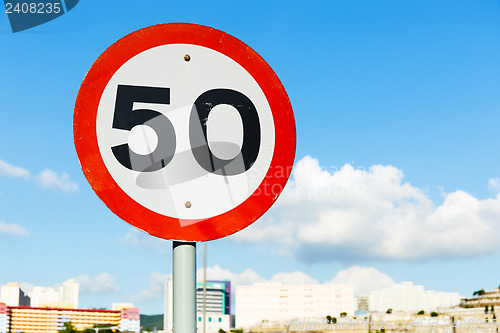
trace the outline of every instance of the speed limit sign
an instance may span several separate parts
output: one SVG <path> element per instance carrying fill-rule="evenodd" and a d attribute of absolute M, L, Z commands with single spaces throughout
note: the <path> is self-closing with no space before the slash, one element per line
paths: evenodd
<path fill-rule="evenodd" d="M 77 154 L 85 176 L 96 193 L 112 211 L 125 221 L 152 235 L 167 239 L 187 241 L 206 241 L 230 235 L 251 224 L 269 209 L 283 189 L 290 174 L 295 154 L 296 134 L 292 108 L 282 84 L 271 68 L 255 51 L 239 40 L 221 31 L 200 25 L 176 23 L 152 26 L 133 32 L 114 43 L 95 61 L 81 85 L 76 102 L 74 116 L 74 138 Z"/>

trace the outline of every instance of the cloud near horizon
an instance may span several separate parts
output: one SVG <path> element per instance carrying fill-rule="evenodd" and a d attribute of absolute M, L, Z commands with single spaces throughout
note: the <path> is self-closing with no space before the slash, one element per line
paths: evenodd
<path fill-rule="evenodd" d="M 131 231 L 128 232 L 119 239 L 120 242 L 143 250 L 153 250 L 157 251 L 162 254 L 166 253 L 172 249 L 172 244 L 170 241 L 149 235 L 149 234 L 136 228 L 131 228 Z"/>
<path fill-rule="evenodd" d="M 49 169 L 46 169 L 41 172 L 35 177 L 36 182 L 43 188 L 46 189 L 56 190 L 61 192 L 68 193 L 75 192 L 79 190 L 78 186 L 70 177 L 67 173 L 63 172 L 59 173 Z"/>
<path fill-rule="evenodd" d="M 29 179 L 30 177 L 30 172 L 26 169 L 9 164 L 1 160 L 0 161 L 0 173 L 10 177 L 16 178 L 20 178 Z"/>
<path fill-rule="evenodd" d="M 29 237 L 29 234 L 27 230 L 19 225 L 13 223 L 9 224 L 4 221 L 0 221 L 0 234 L 4 234 L 12 236 L 21 237 Z"/>
<path fill-rule="evenodd" d="M 164 296 L 165 284 L 167 280 L 172 278 L 172 274 L 166 274 L 159 272 L 152 272 L 149 276 L 149 282 L 147 288 L 132 296 L 131 299 L 134 304 L 139 304 L 145 301 L 157 298 L 163 298 Z"/>
<path fill-rule="evenodd" d="M 321 282 L 302 271 L 286 272 L 279 272 L 275 274 L 269 279 L 265 279 L 257 273 L 252 268 L 247 268 L 240 273 L 235 273 L 218 265 L 207 267 L 207 280 L 222 280 L 227 279 L 231 281 L 232 294 L 234 295 L 234 288 L 238 285 L 250 285 L 254 283 L 265 282 L 269 282 L 280 283 L 284 285 L 301 284 L 317 284 Z M 324 281 L 324 283 L 344 284 L 352 284 L 355 296 L 365 295 L 370 293 L 371 291 L 380 290 L 397 283 L 386 274 L 382 273 L 377 269 L 373 267 L 363 267 L 355 265 L 340 271 L 329 281 Z M 172 278 L 172 274 L 166 274 L 158 272 L 152 272 L 149 277 L 149 283 L 148 288 L 143 290 L 132 298 L 134 303 L 138 303 L 156 298 L 163 297 L 164 293 L 164 287 L 166 280 Z M 203 268 L 197 269 L 197 282 L 203 282 Z"/>
<path fill-rule="evenodd" d="M 355 265 L 339 271 L 336 275 L 330 282 L 336 284 L 348 283 L 353 285 L 354 292 L 354 296 L 358 297 L 359 296 L 367 295 L 372 291 L 381 290 L 397 283 L 393 279 L 386 274 L 373 267 L 363 267 Z"/>
<path fill-rule="evenodd" d="M 71 193 L 79 190 L 78 184 L 72 180 L 68 174 L 64 172 L 59 173 L 49 169 L 45 169 L 33 177 L 30 171 L 21 167 L 15 166 L 4 161 L 0 160 L 0 174 L 14 178 L 22 178 L 26 180 L 32 180 L 38 184 L 41 188 L 45 189 L 54 190 L 65 193 Z"/>
<path fill-rule="evenodd" d="M 424 190 L 403 181 L 403 172 L 394 166 L 375 165 L 367 169 L 356 169 L 348 163 L 339 169 L 331 171 L 321 167 L 317 159 L 307 156 L 296 163 L 292 177 L 274 207 L 258 221 L 230 238 L 232 241 L 253 243 L 262 242 L 274 244 L 279 247 L 281 253 L 306 262 L 324 262 L 331 261 L 352 262 L 374 260 L 410 260 L 451 259 L 482 256 L 497 251 L 500 247 L 496 238 L 500 231 L 500 193 L 494 198 L 480 200 L 463 191 L 457 191 L 445 194 L 443 203 L 436 207 Z M 490 180 L 489 188 L 498 188 L 498 180 Z"/>
<path fill-rule="evenodd" d="M 119 289 L 116 285 L 114 278 L 111 274 L 104 272 L 92 278 L 92 277 L 87 274 L 85 274 L 75 277 L 74 280 L 79 283 L 80 287 L 80 292 L 85 293 L 108 293 L 113 292 L 119 290 Z"/>

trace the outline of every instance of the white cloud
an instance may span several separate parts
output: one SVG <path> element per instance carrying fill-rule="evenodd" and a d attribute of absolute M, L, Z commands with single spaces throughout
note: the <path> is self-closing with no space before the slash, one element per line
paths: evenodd
<path fill-rule="evenodd" d="M 321 168 L 317 160 L 308 156 L 297 162 L 292 178 L 274 207 L 259 221 L 232 237 L 233 241 L 275 243 L 283 252 L 308 262 L 329 261 L 333 260 L 350 262 L 356 260 L 382 259 L 387 260 L 415 260 L 437 258 L 455 258 L 472 257 L 492 253 L 500 248 L 495 235 L 500 234 L 500 195 L 493 199 L 480 200 L 461 190 L 446 194 L 444 202 L 437 208 L 423 190 L 403 181 L 403 172 L 395 167 L 376 165 L 367 169 L 355 168 L 348 164 L 339 169 Z"/>
<path fill-rule="evenodd" d="M 8 224 L 4 221 L 0 221 L 0 233 L 6 234 L 12 236 L 24 237 L 28 237 L 29 235 L 28 231 L 22 227 L 16 224 Z"/>
<path fill-rule="evenodd" d="M 30 295 L 32 294 L 33 289 L 35 286 L 34 284 L 27 282 L 21 282 L 19 283 L 22 291 L 27 294 Z"/>
<path fill-rule="evenodd" d="M 0 173 L 6 175 L 10 177 L 19 178 L 29 179 L 30 177 L 30 172 L 27 170 L 23 168 L 9 164 L 1 160 L 0 161 Z"/>
<path fill-rule="evenodd" d="M 352 284 L 353 286 L 355 296 L 367 295 L 372 291 L 380 290 L 395 284 L 396 282 L 386 274 L 382 273 L 374 267 L 362 267 L 355 265 L 346 269 L 339 271 L 331 281 L 331 283 L 339 284 L 343 283 Z"/>
<path fill-rule="evenodd" d="M 165 253 L 171 250 L 173 244 L 169 241 L 152 236 L 144 232 L 137 229 L 133 229 L 133 230 L 125 234 L 120 240 L 122 243 L 134 246 L 135 247 L 151 250 L 155 250 L 161 253 Z"/>
<path fill-rule="evenodd" d="M 150 274 L 149 285 L 149 290 L 150 290 L 154 292 L 160 292 L 162 293 L 164 289 L 165 281 L 169 278 L 171 278 L 172 274 L 165 274 L 158 272 L 153 272 Z"/>
<path fill-rule="evenodd" d="M 116 286 L 114 278 L 109 273 L 103 272 L 93 278 L 86 274 L 77 277 L 73 279 L 80 284 L 80 291 L 83 293 L 107 293 L 117 291 L 118 287 Z"/>
<path fill-rule="evenodd" d="M 235 273 L 218 265 L 207 267 L 207 280 L 230 280 L 232 292 L 234 296 L 234 287 L 237 285 L 249 285 L 258 282 L 266 282 L 266 280 L 258 274 L 251 268 L 247 268 L 240 273 Z M 168 278 L 172 279 L 172 274 L 166 274 L 158 272 L 152 272 L 149 277 L 148 288 L 143 290 L 131 298 L 134 303 L 139 303 L 146 300 L 163 297 L 164 293 L 164 286 L 165 282 Z M 319 282 L 307 274 L 299 271 L 293 272 L 283 272 L 277 273 L 268 281 L 273 282 L 280 282 L 284 284 L 314 284 Z M 203 268 L 199 268 L 197 271 L 197 282 L 203 282 Z"/>
<path fill-rule="evenodd" d="M 49 169 L 45 169 L 39 174 L 35 178 L 37 182 L 42 188 L 56 190 L 67 193 L 72 192 L 78 191 L 78 185 L 72 180 L 71 180 L 69 175 L 65 172 L 59 173 Z"/>
<path fill-rule="evenodd" d="M 137 294 L 131 297 L 132 301 L 136 304 L 138 304 L 146 300 L 150 300 L 156 298 L 160 298 L 164 297 L 164 293 L 165 283 L 167 279 L 172 278 L 172 274 L 166 274 L 158 272 L 151 272 L 149 278 L 148 288 L 143 290 Z"/>
<path fill-rule="evenodd" d="M 218 265 L 215 265 L 207 268 L 207 280 L 222 280 L 226 279 L 230 280 L 232 285 L 249 285 L 258 282 L 263 282 L 267 281 L 251 268 L 247 268 L 240 273 L 235 273 Z M 318 281 L 307 274 L 299 271 L 293 272 L 280 272 L 273 275 L 269 281 L 272 282 L 280 282 L 284 284 L 311 284 L 318 283 Z M 199 268 L 197 271 L 197 281 L 203 281 L 203 268 Z"/>
<path fill-rule="evenodd" d="M 230 238 L 233 240 L 236 240 L 242 242 L 276 242 L 277 239 L 281 243 L 292 242 L 292 234 L 286 229 L 287 225 L 286 221 L 281 221 L 281 223 L 276 223 L 272 216 L 265 216 L 261 219 L 266 220 L 267 224 L 265 228 L 261 227 L 253 227 L 255 223 L 250 226 L 251 227 L 246 228 L 252 231 L 244 232 L 240 231 Z"/>
<path fill-rule="evenodd" d="M 498 193 L 499 191 L 500 193 L 500 179 L 498 178 L 493 178 L 488 181 L 488 187 L 492 190 Z"/>
<path fill-rule="evenodd" d="M 221 268 L 218 264 L 211 267 L 207 267 L 207 280 L 219 280 L 230 279 L 231 283 L 236 285 L 241 284 L 251 284 L 257 282 L 263 281 L 264 279 L 258 275 L 255 271 L 250 268 L 245 269 L 242 273 L 233 273 L 227 269 Z M 203 268 L 199 268 L 197 271 L 197 280 L 202 282 L 203 278 Z"/>
<path fill-rule="evenodd" d="M 30 171 L 21 167 L 15 166 L 1 160 L 0 161 L 0 174 L 6 175 L 10 177 L 18 178 L 22 178 L 28 180 L 33 180 L 41 186 L 42 188 L 47 189 L 55 190 L 68 193 L 70 192 L 74 192 L 79 190 L 77 183 L 72 180 L 68 174 L 64 172 L 58 173 L 50 169 L 46 169 L 41 172 L 33 178 Z"/>
<path fill-rule="evenodd" d="M 33 296 L 33 291 L 34 287 L 41 287 L 28 282 L 19 282 L 22 291 L 29 295 L 30 297 Z M 56 292 L 57 292 L 62 283 L 56 283 L 56 284 L 49 287 L 45 287 L 45 288 L 49 288 Z M 91 280 L 88 276 L 88 275 L 82 279 L 87 281 Z M 73 279 L 69 279 L 64 282 L 68 281 L 70 281 Z M 74 280 L 77 282 L 79 281 Z M 88 291 L 88 290 L 89 289 L 85 290 Z"/>
<path fill-rule="evenodd" d="M 299 271 L 294 271 L 296 272 L 282 272 L 274 274 L 271 279 L 271 282 L 280 282 L 283 284 L 316 284 L 319 282 L 318 281 L 307 274 Z"/>

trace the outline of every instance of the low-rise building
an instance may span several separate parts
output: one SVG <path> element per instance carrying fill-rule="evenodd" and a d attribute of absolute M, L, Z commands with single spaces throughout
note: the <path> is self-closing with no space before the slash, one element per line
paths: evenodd
<path fill-rule="evenodd" d="M 5 333 L 9 332 L 9 310 L 6 304 L 2 303 L 0 303 L 0 333 Z"/>
<path fill-rule="evenodd" d="M 488 291 L 478 291 L 476 295 L 472 297 L 462 299 L 460 305 L 463 307 L 481 307 L 483 308 L 487 306 L 491 307 L 492 306 L 500 306 L 500 289 L 496 289 Z"/>
<path fill-rule="evenodd" d="M 393 311 L 418 311 L 423 310 L 426 312 L 438 310 L 440 308 L 446 308 L 456 306 L 460 303 L 461 297 L 458 293 L 437 292 L 432 290 L 424 290 L 424 287 L 420 285 L 413 285 L 413 282 L 406 281 L 399 284 L 395 284 L 387 288 L 377 291 L 372 291 L 369 296 L 369 311 L 386 312 L 390 309 Z"/>
<path fill-rule="evenodd" d="M 97 324 L 102 324 L 134 332 L 140 332 L 140 320 L 138 308 L 130 308 L 119 311 L 96 309 L 78 309 L 56 308 L 40 308 L 24 306 L 17 306 L 11 307 L 7 306 L 7 316 L 8 328 L 6 332 L 41 333 L 55 333 L 64 328 L 64 323 L 71 322 L 73 326 L 79 329 L 90 328 Z M 0 306 L 0 313 L 2 312 Z"/>
<path fill-rule="evenodd" d="M 327 315 L 338 317 L 345 311 L 345 315 L 354 315 L 355 301 L 353 293 L 353 286 L 349 284 L 308 284 L 286 285 L 279 283 L 256 283 L 251 285 L 236 287 L 235 296 L 235 305 L 236 327 L 247 329 L 264 321 L 273 322 L 285 322 L 294 319 L 316 318 L 324 320 Z"/>
<path fill-rule="evenodd" d="M 120 320 L 119 327 L 120 331 L 124 332 L 128 331 L 135 332 L 140 332 L 140 313 L 138 308 L 132 307 L 128 307 L 120 309 Z"/>

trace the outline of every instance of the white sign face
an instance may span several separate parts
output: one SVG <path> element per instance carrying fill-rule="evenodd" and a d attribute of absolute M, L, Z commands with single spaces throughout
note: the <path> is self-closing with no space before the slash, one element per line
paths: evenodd
<path fill-rule="evenodd" d="M 209 48 L 190 44 L 169 44 L 152 48 L 140 53 L 123 64 L 110 79 L 102 93 L 97 112 L 96 129 L 98 147 L 104 163 L 114 181 L 131 198 L 141 205 L 159 214 L 184 220 L 192 220 L 189 223 L 219 215 L 231 210 L 246 200 L 259 187 L 270 167 L 275 147 L 275 132 L 272 112 L 264 93 L 252 76 L 239 64 L 227 56 Z"/>

